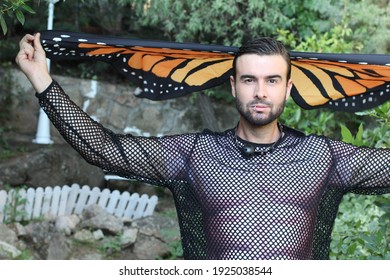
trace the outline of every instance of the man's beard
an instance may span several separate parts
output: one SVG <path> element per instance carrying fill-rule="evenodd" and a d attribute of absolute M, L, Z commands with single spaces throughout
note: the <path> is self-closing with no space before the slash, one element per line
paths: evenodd
<path fill-rule="evenodd" d="M 268 124 L 279 118 L 279 117 L 283 112 L 285 105 L 286 101 L 284 98 L 283 102 L 276 107 L 275 108 L 273 104 L 266 101 L 263 101 L 259 99 L 251 101 L 249 104 L 243 104 L 236 96 L 235 101 L 236 107 L 240 115 L 250 124 L 254 126 L 263 126 Z M 259 117 L 255 117 L 248 107 L 249 107 L 256 104 L 262 104 L 268 106 L 270 106 L 270 110 L 268 116 L 266 116 L 261 113 L 257 115 L 261 115 Z"/>

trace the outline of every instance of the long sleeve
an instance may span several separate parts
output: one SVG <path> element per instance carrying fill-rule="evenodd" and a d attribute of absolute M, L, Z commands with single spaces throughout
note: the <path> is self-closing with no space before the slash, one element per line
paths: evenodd
<path fill-rule="evenodd" d="M 334 151 L 334 158 L 336 165 L 335 170 L 346 192 L 353 192 L 359 194 L 380 194 L 390 192 L 390 149 L 376 149 L 365 147 L 357 147 L 336 141 L 331 141 L 332 150 Z"/>
<path fill-rule="evenodd" d="M 76 150 L 77 150 L 86 161 L 103 169 L 125 177 L 148 181 L 157 184 L 163 184 L 163 180 L 173 179 L 180 175 L 193 137 L 189 139 L 188 143 L 183 143 L 180 149 L 170 149 L 170 142 L 175 141 L 175 137 L 164 137 L 160 138 L 154 137 L 137 137 L 130 135 L 126 135 L 116 134 L 105 128 L 99 123 L 95 121 L 83 111 L 68 97 L 60 86 L 54 81 L 44 92 L 37 94 L 41 106 L 46 113 L 53 124 L 68 143 Z"/>

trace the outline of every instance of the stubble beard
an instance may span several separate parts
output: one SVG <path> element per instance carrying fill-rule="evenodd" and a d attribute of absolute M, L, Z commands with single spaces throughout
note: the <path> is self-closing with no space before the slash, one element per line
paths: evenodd
<path fill-rule="evenodd" d="M 281 114 L 283 113 L 286 101 L 285 99 L 276 107 L 269 102 L 258 99 L 254 100 L 247 104 L 243 104 L 236 96 L 235 100 L 235 104 L 238 111 L 242 118 L 244 118 L 250 125 L 255 126 L 263 126 L 269 124 L 280 117 Z M 256 104 L 262 104 L 268 106 L 270 106 L 270 110 L 268 114 L 264 113 L 259 113 L 255 115 L 251 111 L 250 107 Z"/>

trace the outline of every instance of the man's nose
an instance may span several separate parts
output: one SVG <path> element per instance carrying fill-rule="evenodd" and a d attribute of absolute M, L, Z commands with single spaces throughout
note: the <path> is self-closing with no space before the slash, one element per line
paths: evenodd
<path fill-rule="evenodd" d="M 259 99 L 265 99 L 267 97 L 267 93 L 266 88 L 264 84 L 265 83 L 258 82 L 255 87 L 254 90 L 254 97 L 255 97 Z"/>

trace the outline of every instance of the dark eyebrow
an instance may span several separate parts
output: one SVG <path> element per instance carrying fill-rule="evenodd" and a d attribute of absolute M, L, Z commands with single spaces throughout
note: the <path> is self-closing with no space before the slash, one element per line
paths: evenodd
<path fill-rule="evenodd" d="M 269 75 L 264 78 L 266 79 L 282 79 L 282 76 L 278 74 L 273 74 L 275 75 Z M 238 78 L 243 79 L 249 78 L 252 79 L 257 79 L 254 75 L 246 74 L 242 75 Z"/>
<path fill-rule="evenodd" d="M 282 79 L 282 76 L 277 74 L 273 75 L 266 76 L 267 79 L 276 79 L 274 78 Z"/>
<path fill-rule="evenodd" d="M 243 79 L 250 78 L 251 79 L 255 79 L 257 78 L 253 75 L 245 74 L 243 75 L 242 75 L 238 78 Z"/>

